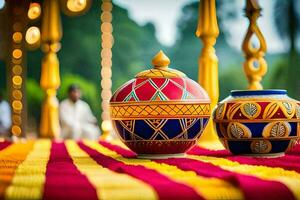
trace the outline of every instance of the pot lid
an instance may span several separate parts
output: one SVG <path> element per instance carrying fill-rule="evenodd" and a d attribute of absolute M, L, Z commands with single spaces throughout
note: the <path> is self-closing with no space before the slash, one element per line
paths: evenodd
<path fill-rule="evenodd" d="M 179 71 L 168 67 L 170 63 L 170 59 L 166 56 L 162 50 L 161 50 L 153 57 L 152 61 L 153 69 L 143 71 L 139 73 L 134 77 L 139 78 L 160 78 L 158 77 L 167 78 L 185 77 L 187 76 L 183 73 Z"/>
<path fill-rule="evenodd" d="M 169 68 L 170 60 L 164 53 L 163 51 L 159 51 L 154 57 L 152 61 L 153 69 L 147 70 L 139 73 L 132 79 L 128 81 L 119 88 L 113 95 L 110 101 L 112 103 L 126 103 L 130 104 L 139 102 L 154 102 L 167 103 L 171 101 L 175 102 L 195 103 L 193 102 L 202 103 L 209 103 L 210 101 L 209 97 L 205 90 L 196 82 L 188 77 L 183 73 L 177 70 Z"/>

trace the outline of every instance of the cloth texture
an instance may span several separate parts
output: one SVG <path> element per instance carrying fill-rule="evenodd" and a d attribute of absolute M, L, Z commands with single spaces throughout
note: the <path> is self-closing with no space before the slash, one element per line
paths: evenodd
<path fill-rule="evenodd" d="M 44 139 L 39 140 L 13 143 L 6 141 L 0 143 L 0 199 L 7 199 L 127 199 L 239 199 L 286 199 L 300 199 L 300 144 L 284 156 L 276 158 L 266 158 L 235 156 L 225 150 L 209 150 L 197 146 L 192 149 L 183 157 L 179 158 L 157 159 L 150 160 L 146 159 L 138 159 L 136 154 L 128 149 L 119 141 L 104 141 L 76 140 L 54 141 Z"/>

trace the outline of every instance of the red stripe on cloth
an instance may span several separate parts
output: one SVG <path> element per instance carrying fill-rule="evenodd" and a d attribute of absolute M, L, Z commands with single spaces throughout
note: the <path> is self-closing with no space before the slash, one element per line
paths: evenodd
<path fill-rule="evenodd" d="M 202 148 L 198 146 L 196 146 L 194 147 L 187 152 L 187 154 L 198 155 L 212 156 L 217 157 L 225 157 L 232 156 L 232 155 L 229 151 L 225 150 L 210 150 Z"/>
<path fill-rule="evenodd" d="M 123 156 L 123 157 L 130 158 L 136 158 L 137 156 L 138 155 L 134 152 L 130 150 L 122 148 L 122 147 L 115 145 L 112 144 L 108 142 L 104 141 L 99 141 L 100 144 L 105 147 L 110 149 L 110 150 L 114 151 L 119 154 Z"/>
<path fill-rule="evenodd" d="M 233 184 L 238 186 L 244 194 L 245 198 L 248 199 L 264 200 L 267 199 L 294 199 L 292 192 L 283 184 L 279 182 L 273 181 L 269 181 L 260 179 L 253 176 L 250 176 L 228 171 L 221 168 L 212 164 L 199 161 L 191 159 L 183 158 L 176 158 L 172 159 L 156 160 L 156 162 L 163 163 L 175 166 L 183 170 L 187 170 L 196 172 L 197 174 L 201 176 L 218 178 L 229 182 Z"/>
<path fill-rule="evenodd" d="M 52 144 L 49 162 L 48 162 L 47 166 L 46 175 L 46 180 L 44 188 L 44 195 L 43 199 L 72 199 L 76 200 L 83 199 L 98 199 L 97 194 L 95 189 L 84 175 L 80 173 L 80 172 L 73 163 L 73 162 L 68 153 L 64 143 L 53 142 Z"/>
<path fill-rule="evenodd" d="M 4 142 L 0 142 L 0 151 L 6 148 L 13 143 L 9 141 L 2 141 Z"/>
<path fill-rule="evenodd" d="M 290 154 L 296 151 L 294 151 L 290 153 L 288 153 L 284 156 L 275 158 L 267 158 L 251 157 L 239 156 L 235 156 L 231 154 L 227 151 L 227 153 L 223 151 L 214 151 L 205 149 L 198 147 L 194 147 L 193 149 L 188 152 L 188 154 L 197 155 L 202 155 L 206 156 L 208 155 L 216 157 L 223 157 L 232 161 L 235 161 L 241 163 L 239 164 L 257 165 L 261 165 L 271 167 L 278 167 L 282 168 L 286 170 L 292 170 L 296 171 L 300 174 L 300 152 L 297 154 Z"/>
<path fill-rule="evenodd" d="M 199 176 L 218 178 L 229 182 L 233 184 L 238 186 L 243 192 L 246 199 L 255 199 L 259 200 L 272 199 L 294 199 L 294 197 L 290 190 L 283 184 L 279 182 L 263 180 L 253 176 L 250 176 L 228 171 L 221 168 L 212 164 L 199 161 L 191 159 L 183 158 L 174 158 L 170 159 L 154 160 L 153 161 L 166 164 L 173 165 L 177 167 L 182 170 L 188 171 L 192 171 L 196 172 Z M 106 142 L 101 141 L 100 144 L 119 154 L 123 156 L 132 157 L 137 156 L 134 152 Z M 216 155 L 220 156 L 226 154 L 231 154 L 226 151 L 211 151 L 204 149 L 200 149 L 201 153 L 205 152 L 210 152 L 211 155 Z"/>
<path fill-rule="evenodd" d="M 161 174 L 154 170 L 145 168 L 144 166 L 139 166 L 127 165 L 108 156 L 106 156 L 78 141 L 78 145 L 87 153 L 100 165 L 118 173 L 125 173 L 142 181 L 150 185 L 154 188 L 158 195 L 160 199 L 203 199 L 191 188 L 183 184 L 173 181 L 167 177 Z"/>

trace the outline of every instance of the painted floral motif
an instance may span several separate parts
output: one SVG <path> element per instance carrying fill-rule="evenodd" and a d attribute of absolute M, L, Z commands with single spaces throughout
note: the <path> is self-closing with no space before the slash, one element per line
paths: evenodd
<path fill-rule="evenodd" d="M 152 63 L 154 68 L 139 73 L 132 79 L 121 86 L 113 95 L 110 101 L 110 112 L 114 127 L 117 133 L 126 146 L 138 154 L 172 154 L 183 153 L 196 144 L 206 125 L 211 114 L 210 109 L 210 100 L 206 91 L 196 82 L 189 78 L 183 73 L 168 67 L 170 60 L 161 51 L 153 58 Z"/>
<path fill-rule="evenodd" d="M 241 111 L 242 111 L 242 112 L 247 118 L 252 119 L 256 118 L 260 113 L 260 109 L 261 110 L 259 105 L 258 104 L 253 102 L 251 102 L 243 104 Z"/>
<path fill-rule="evenodd" d="M 291 131 L 291 128 L 289 123 L 287 122 L 274 122 L 270 123 L 264 128 L 263 133 L 263 137 L 267 138 L 272 137 L 288 137 Z"/>
<path fill-rule="evenodd" d="M 263 119 L 271 119 L 278 111 L 278 110 L 280 107 L 278 102 L 272 102 L 268 104 L 265 109 L 263 115 Z"/>
<path fill-rule="evenodd" d="M 270 141 L 266 140 L 254 140 L 256 141 L 252 141 L 251 145 L 251 149 L 253 153 L 263 154 L 265 153 L 269 153 L 271 151 L 272 147 L 272 145 Z"/>
<path fill-rule="evenodd" d="M 219 104 L 218 108 L 217 108 L 215 113 L 216 119 L 222 119 L 224 117 L 224 113 L 226 109 L 225 108 L 226 104 Z"/>
<path fill-rule="evenodd" d="M 289 119 L 293 118 L 295 114 L 296 109 L 295 108 L 295 104 L 290 102 L 282 102 L 282 104 L 281 108 L 285 116 Z"/>
<path fill-rule="evenodd" d="M 287 113 L 290 115 L 293 113 L 293 105 L 289 102 L 282 102 L 282 104 L 285 108 Z"/>
<path fill-rule="evenodd" d="M 223 141 L 225 148 L 232 152 L 234 154 L 273 154 L 285 152 L 288 148 L 291 140 L 297 140 L 300 136 L 300 105 L 298 101 L 287 96 L 287 92 L 284 90 L 246 90 L 244 91 L 232 91 L 230 96 L 218 104 L 218 105 L 213 116 L 216 129 L 218 135 Z M 226 107 L 222 108 L 224 104 Z"/>
<path fill-rule="evenodd" d="M 296 115 L 297 119 L 300 119 L 300 107 L 297 103 L 296 110 Z"/>
<path fill-rule="evenodd" d="M 228 135 L 233 138 L 251 138 L 251 132 L 247 127 L 242 124 L 238 123 L 230 123 L 230 125 L 228 127 Z"/>

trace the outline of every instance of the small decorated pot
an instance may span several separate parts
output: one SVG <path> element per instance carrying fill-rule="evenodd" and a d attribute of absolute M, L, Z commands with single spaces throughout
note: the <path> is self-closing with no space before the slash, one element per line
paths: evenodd
<path fill-rule="evenodd" d="M 205 90 L 197 83 L 187 77 L 181 72 L 167 67 L 171 61 L 161 50 L 152 60 L 153 67 L 155 68 L 138 73 L 135 78 L 127 82 L 116 91 L 112 97 L 110 102 L 111 116 L 114 127 L 120 138 L 127 146 L 141 157 L 172 157 L 185 152 L 197 143 L 197 141 L 206 125 L 210 115 L 210 100 Z"/>
<path fill-rule="evenodd" d="M 295 144 L 299 138 L 300 130 L 300 106 L 299 102 L 287 96 L 286 90 L 250 90 L 240 91 L 232 91 L 230 96 L 218 104 L 217 108 L 213 111 L 213 116 L 216 130 L 221 141 L 228 150 L 234 154 L 239 154 L 259 156 L 277 156 L 281 155 Z"/>

